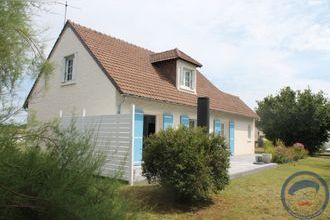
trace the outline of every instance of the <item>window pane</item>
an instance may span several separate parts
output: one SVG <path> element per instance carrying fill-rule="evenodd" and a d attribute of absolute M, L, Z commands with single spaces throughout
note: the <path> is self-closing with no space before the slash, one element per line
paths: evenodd
<path fill-rule="evenodd" d="M 181 73 L 180 76 L 180 85 L 186 87 L 191 88 L 189 89 L 193 89 L 194 75 L 194 71 L 190 69 L 186 68 L 183 68 Z"/>
<path fill-rule="evenodd" d="M 186 71 L 185 74 L 185 86 L 189 87 L 190 89 L 192 86 L 192 72 L 190 71 Z"/>
<path fill-rule="evenodd" d="M 65 64 L 65 81 L 71 81 L 73 77 L 73 58 L 71 55 L 70 57 L 66 57 Z"/>

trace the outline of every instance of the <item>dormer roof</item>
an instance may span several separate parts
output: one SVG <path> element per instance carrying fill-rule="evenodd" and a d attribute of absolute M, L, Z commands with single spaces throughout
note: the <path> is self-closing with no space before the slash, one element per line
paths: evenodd
<path fill-rule="evenodd" d="M 202 67 L 202 64 L 185 53 L 176 48 L 174 49 L 162 52 L 150 54 L 150 61 L 151 63 L 155 63 L 165 61 L 176 59 L 181 59 L 196 66 L 197 67 Z"/>

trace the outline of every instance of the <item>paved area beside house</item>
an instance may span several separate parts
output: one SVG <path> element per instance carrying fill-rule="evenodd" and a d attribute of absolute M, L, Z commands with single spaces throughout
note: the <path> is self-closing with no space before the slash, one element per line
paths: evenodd
<path fill-rule="evenodd" d="M 254 164 L 256 155 L 240 155 L 238 156 L 231 156 L 230 159 L 230 166 L 229 171 L 230 179 L 233 179 L 242 176 L 257 172 L 264 170 L 273 168 L 277 166 L 278 165 L 274 163 L 264 164 Z"/>
<path fill-rule="evenodd" d="M 254 164 L 256 155 L 241 155 L 239 156 L 231 156 L 230 159 L 230 164 L 229 173 L 230 179 L 238 178 L 239 177 L 258 172 L 264 170 L 273 168 L 277 166 L 278 165 L 274 163 L 264 164 Z M 135 166 L 134 169 L 134 184 L 144 184 L 146 183 L 146 179 L 142 175 L 142 173 L 141 166 Z"/>

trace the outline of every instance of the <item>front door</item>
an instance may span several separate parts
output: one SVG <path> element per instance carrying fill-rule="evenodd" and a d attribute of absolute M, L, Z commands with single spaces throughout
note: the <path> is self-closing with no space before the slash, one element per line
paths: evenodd
<path fill-rule="evenodd" d="M 143 126 L 143 136 L 144 138 L 148 137 L 153 134 L 155 133 L 156 129 L 156 116 L 152 115 L 144 115 Z"/>
<path fill-rule="evenodd" d="M 230 120 L 229 125 L 229 146 L 231 155 L 234 155 L 234 132 L 235 130 L 234 125 L 234 121 L 232 120 Z"/>

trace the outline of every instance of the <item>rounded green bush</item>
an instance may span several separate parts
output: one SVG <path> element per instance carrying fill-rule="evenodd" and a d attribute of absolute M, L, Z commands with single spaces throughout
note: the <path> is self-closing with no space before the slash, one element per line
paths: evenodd
<path fill-rule="evenodd" d="M 144 143 L 142 172 L 149 182 L 159 182 L 161 186 L 173 192 L 177 199 L 194 201 L 207 198 L 211 192 L 216 192 L 223 189 L 229 182 L 228 170 L 229 164 L 229 154 L 223 137 L 212 134 L 206 134 L 202 128 L 187 128 L 182 126 L 178 129 L 169 129 L 161 131 L 147 138 Z"/>

